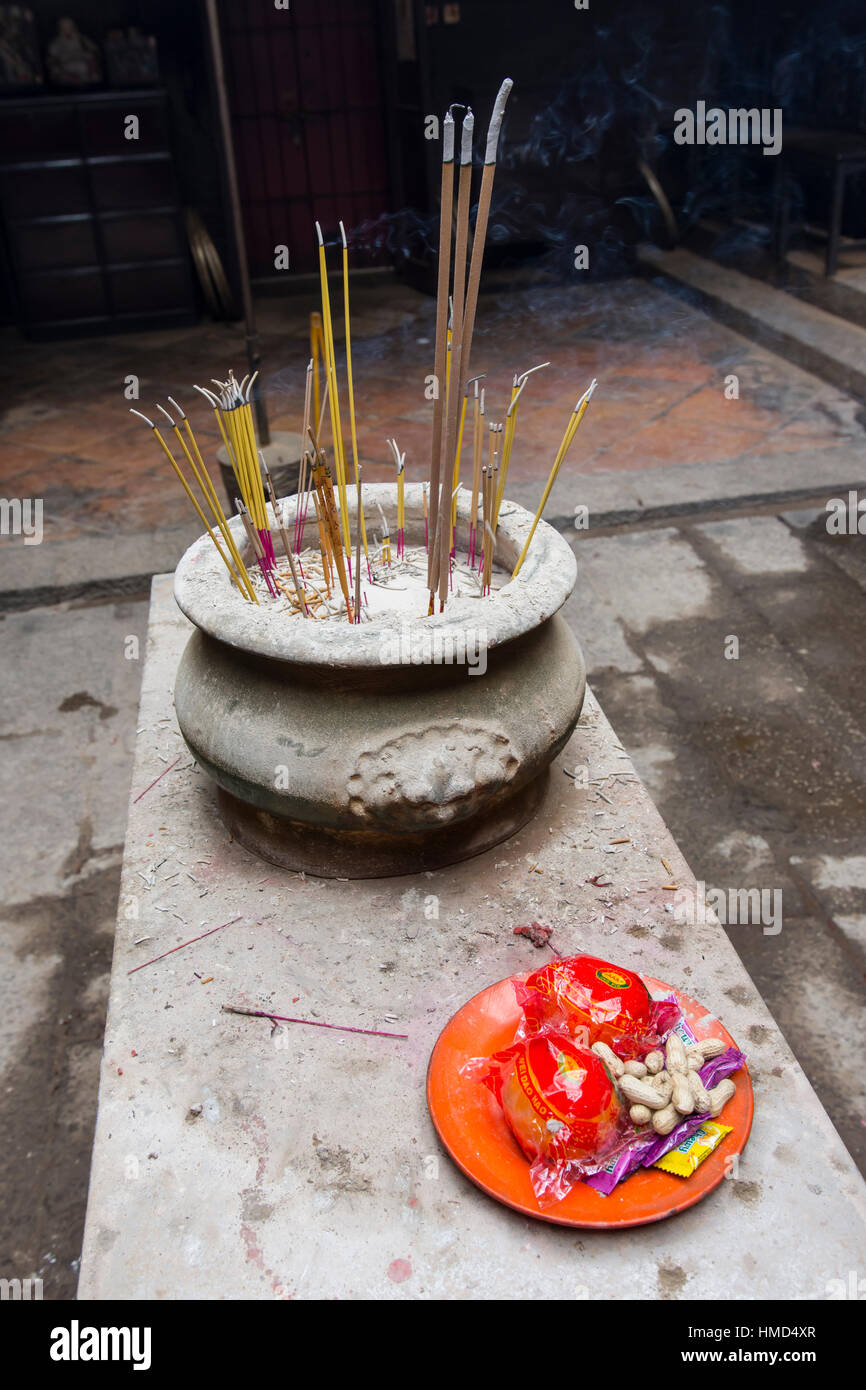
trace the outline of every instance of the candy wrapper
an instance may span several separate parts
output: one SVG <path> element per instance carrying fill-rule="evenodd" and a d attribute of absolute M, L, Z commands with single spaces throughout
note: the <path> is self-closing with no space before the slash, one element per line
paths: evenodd
<path fill-rule="evenodd" d="M 680 1017 L 680 1007 L 672 1000 L 654 1001 L 640 976 L 634 972 L 586 954 L 558 959 L 531 974 L 525 981 L 515 980 L 514 985 L 518 1003 L 523 1013 L 521 1036 L 528 1036 L 545 1028 L 558 1029 L 586 1047 L 600 1041 L 605 1043 L 624 1060 L 644 1057 L 647 1052 L 658 1047 Z"/>
<path fill-rule="evenodd" d="M 530 1163 L 530 1177 L 538 1203 L 544 1207 L 561 1199 L 577 1181 L 596 1171 L 636 1135 L 626 1107 L 601 1060 L 563 1034 L 545 1029 L 486 1059 L 475 1059 L 463 1069 L 494 1092 L 510 1127 Z"/>
<path fill-rule="evenodd" d="M 732 1132 L 732 1128 L 710 1120 L 702 1123 L 694 1133 L 683 1140 L 670 1152 L 655 1161 L 654 1167 L 682 1178 L 691 1176 L 705 1159 L 715 1150 L 727 1134 Z"/>
<path fill-rule="evenodd" d="M 584 1180 L 603 1195 L 609 1195 L 620 1182 L 637 1168 L 654 1166 L 662 1156 L 669 1153 L 713 1118 L 707 1114 L 699 1115 L 688 1115 L 666 1136 L 657 1136 L 654 1131 L 640 1135 L 608 1158 L 602 1168 L 594 1174 L 588 1174 Z M 705 1089 L 710 1090 L 720 1081 L 742 1067 L 746 1061 L 745 1055 L 733 1047 L 707 1062 L 698 1072 Z M 675 1030 L 688 1041 L 693 1042 L 694 1037 L 684 1020 Z"/>

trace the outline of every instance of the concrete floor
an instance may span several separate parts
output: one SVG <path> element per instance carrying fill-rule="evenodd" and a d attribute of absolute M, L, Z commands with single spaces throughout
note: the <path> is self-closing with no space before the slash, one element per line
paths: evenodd
<path fill-rule="evenodd" d="M 573 465 L 557 486 L 549 511 L 564 528 L 577 502 L 590 499 L 590 529 L 575 536 L 581 580 L 567 612 L 585 648 L 592 685 L 699 878 L 716 887 L 782 890 L 782 931 L 732 925 L 730 936 L 854 1156 L 866 1168 L 863 1097 L 834 1064 L 840 1042 L 857 1052 L 865 988 L 866 893 L 863 596 L 866 572 L 862 537 L 830 538 L 814 509 L 866 474 L 860 403 L 639 280 L 572 291 L 534 291 L 483 301 L 474 367 L 491 373 L 491 401 L 505 396 L 511 372 L 549 356 L 555 365 L 534 379 L 515 445 L 512 494 L 533 507 L 569 410 L 591 374 L 601 380 Z M 0 1184 L 0 1274 L 49 1274 L 54 1297 L 74 1292 L 96 1096 L 96 1081 L 141 670 L 145 576 L 171 566 L 197 530 L 142 425 L 129 424 L 123 378 L 140 376 L 142 408 L 169 392 L 189 402 L 190 385 L 242 363 L 238 328 L 205 324 L 196 330 L 50 347 L 18 343 L 5 371 L 13 405 L 0 420 L 2 495 L 45 498 L 45 544 L 24 548 L 16 537 L 0 537 L 2 803 L 0 940 L 2 1104 L 7 1153 Z M 396 431 L 412 476 L 421 476 L 426 422 L 422 377 L 429 368 L 432 305 L 404 288 L 359 291 L 354 339 L 365 477 L 385 477 L 383 435 Z M 308 302 L 287 298 L 261 306 L 267 391 L 274 424 L 294 425 L 302 388 Z M 636 522 L 608 525 L 623 497 L 654 500 Z M 739 377 L 740 399 L 724 398 L 725 379 Z M 724 657 L 731 636 L 739 638 L 739 659 Z M 203 412 L 194 417 L 203 442 L 209 439 Z"/>

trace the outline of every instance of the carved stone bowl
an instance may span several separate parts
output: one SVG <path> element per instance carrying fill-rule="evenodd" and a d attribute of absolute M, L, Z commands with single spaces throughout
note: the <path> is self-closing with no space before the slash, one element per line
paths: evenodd
<path fill-rule="evenodd" d="M 271 863 L 325 877 L 378 877 L 431 869 L 478 854 L 513 834 L 535 813 L 544 791 L 549 764 L 569 739 L 582 708 L 586 675 L 579 646 L 558 611 L 575 586 L 577 565 L 568 543 L 552 528 L 541 522 L 519 575 L 487 598 L 452 598 L 442 614 L 415 617 L 399 611 L 382 613 L 359 625 L 297 619 L 246 602 L 235 590 L 207 535 L 190 547 L 177 567 L 174 596 L 195 627 L 176 674 L 175 703 L 180 728 L 193 756 L 217 785 L 220 813 L 236 839 Z M 494 562 L 511 570 L 531 526 L 531 514 L 512 503 L 502 503 Z M 423 493 L 420 485 L 406 487 L 406 544 L 424 543 Z M 376 517 L 381 506 L 395 535 L 396 487 L 370 484 L 365 489 L 365 515 Z M 465 536 L 471 498 L 465 491 L 458 495 L 458 528 Z M 239 546 L 244 538 L 237 518 L 232 527 Z"/>

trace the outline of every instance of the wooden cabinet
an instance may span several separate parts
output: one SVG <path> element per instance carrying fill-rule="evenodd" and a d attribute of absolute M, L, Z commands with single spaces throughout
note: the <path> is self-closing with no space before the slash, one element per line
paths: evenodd
<path fill-rule="evenodd" d="M 165 92 L 152 90 L 35 97 L 0 101 L 0 201 L 11 284 L 10 295 L 21 329 L 31 337 L 58 337 L 91 331 L 124 330 L 189 322 L 195 318 L 196 304 L 170 136 L 169 110 Z M 129 116 L 138 118 L 137 139 L 126 138 Z"/>

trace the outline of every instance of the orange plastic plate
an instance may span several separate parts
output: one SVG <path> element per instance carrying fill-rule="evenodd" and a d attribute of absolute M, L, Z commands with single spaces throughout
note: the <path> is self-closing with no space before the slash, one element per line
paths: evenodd
<path fill-rule="evenodd" d="M 689 1178 L 683 1179 L 653 1168 L 637 1170 L 606 1197 L 580 1181 L 561 1202 L 541 1209 L 532 1190 L 528 1162 L 519 1147 L 493 1094 L 484 1086 L 460 1074 L 470 1058 L 490 1055 L 512 1043 L 520 1015 L 510 977 L 486 989 L 469 1000 L 450 1020 L 435 1045 L 428 1068 L 427 1097 L 433 1123 L 446 1150 L 465 1175 L 490 1196 L 523 1214 L 561 1225 L 604 1229 L 626 1227 L 659 1221 L 691 1207 L 712 1192 L 724 1178 L 728 1160 L 745 1148 L 753 1117 L 753 1089 L 746 1067 L 734 1074 L 737 1091 L 718 1119 L 733 1130 Z M 669 985 L 644 976 L 648 988 L 655 996 L 673 994 L 697 1037 L 721 1037 L 731 1046 L 737 1046 L 727 1031 L 703 1006 Z"/>

